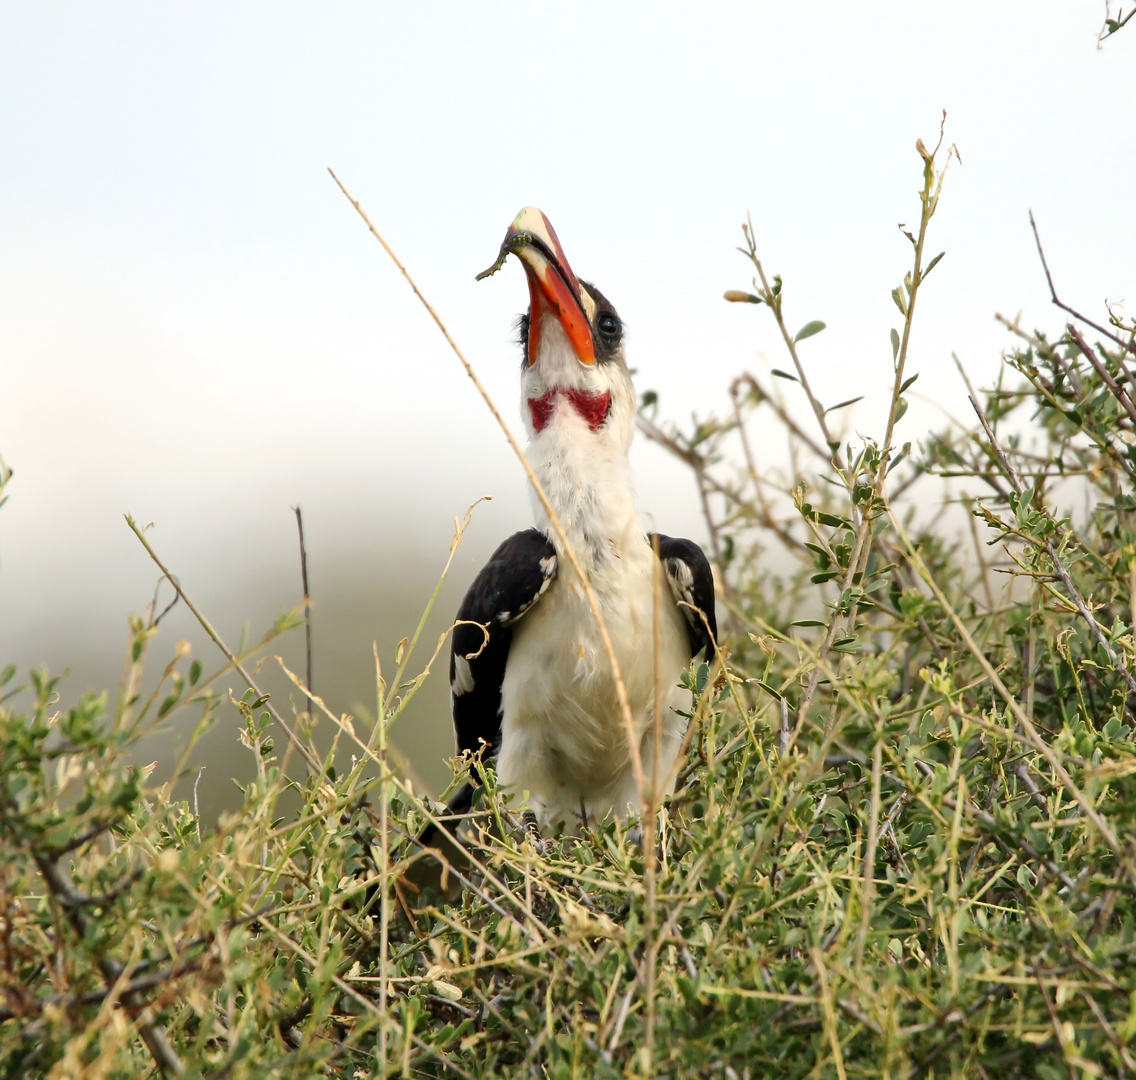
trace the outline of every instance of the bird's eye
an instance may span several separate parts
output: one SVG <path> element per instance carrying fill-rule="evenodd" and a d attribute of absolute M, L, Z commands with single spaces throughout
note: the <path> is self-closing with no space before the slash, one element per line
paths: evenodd
<path fill-rule="evenodd" d="M 606 338 L 612 340 L 618 340 L 621 333 L 621 325 L 619 319 L 613 314 L 609 312 L 602 312 L 598 318 L 597 323 L 597 327 L 601 335 Z"/>

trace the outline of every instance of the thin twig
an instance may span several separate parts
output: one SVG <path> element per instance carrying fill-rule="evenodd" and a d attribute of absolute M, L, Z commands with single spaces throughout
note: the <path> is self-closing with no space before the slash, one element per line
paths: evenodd
<path fill-rule="evenodd" d="M 1106 17 L 1098 36 L 1098 50 L 1102 48 L 1105 40 L 1115 34 L 1126 25 L 1136 14 L 1136 6 L 1125 17 L 1120 7 L 1116 20 L 1111 18 L 1111 5 L 1110 0 L 1106 0 Z"/>
<path fill-rule="evenodd" d="M 1079 321 L 1104 334 L 1124 349 L 1136 355 L 1136 345 L 1131 342 L 1127 342 L 1101 325 L 1088 318 L 1075 309 L 1066 304 L 1058 298 L 1052 278 L 1042 246 L 1034 217 L 1031 209 L 1029 213 L 1029 219 L 1051 296 L 1051 300 L 1053 304 Z"/>
<path fill-rule="evenodd" d="M 764 389 L 752 373 L 747 372 L 737 378 L 731 386 L 731 394 L 740 383 L 748 383 L 758 396 L 761 403 L 767 405 L 774 413 L 783 426 L 815 455 L 826 463 L 831 463 L 831 455 L 804 430 L 773 395 Z"/>
<path fill-rule="evenodd" d="M 297 505 L 293 509 L 296 517 L 299 539 L 303 595 L 305 618 L 306 674 L 308 723 L 312 718 L 312 704 L 311 693 L 314 688 L 312 669 L 312 640 L 311 607 L 306 549 L 301 508 Z"/>
<path fill-rule="evenodd" d="M 863 864 L 863 876 L 861 898 L 861 920 L 856 952 L 856 967 L 861 969 L 872 916 L 872 909 L 875 887 L 875 865 L 879 831 L 879 817 L 881 796 L 883 727 L 882 720 L 877 718 L 872 760 L 871 785 L 871 796 L 868 834 Z"/>
<path fill-rule="evenodd" d="M 1066 328 L 1068 333 L 1110 391 L 1124 409 L 1135 426 L 1136 424 L 1136 408 L 1133 404 L 1129 387 L 1121 388 L 1106 367 L 1097 356 L 1095 351 L 1086 341 L 1074 324 L 1069 323 Z"/>

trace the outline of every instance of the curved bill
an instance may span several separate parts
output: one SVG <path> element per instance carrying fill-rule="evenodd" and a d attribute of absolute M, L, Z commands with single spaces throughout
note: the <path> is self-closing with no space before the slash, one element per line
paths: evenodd
<path fill-rule="evenodd" d="M 538 357 L 544 319 L 550 314 L 556 317 L 581 363 L 589 366 L 595 363 L 595 347 L 589 318 L 584 308 L 594 308 L 593 300 L 583 289 L 568 263 L 554 229 L 542 211 L 535 207 L 524 207 L 516 217 L 507 232 L 497 260 L 491 267 L 477 276 L 478 280 L 497 272 L 511 252 L 524 264 L 530 292 L 530 316 L 527 359 L 530 365 L 535 364 Z"/>

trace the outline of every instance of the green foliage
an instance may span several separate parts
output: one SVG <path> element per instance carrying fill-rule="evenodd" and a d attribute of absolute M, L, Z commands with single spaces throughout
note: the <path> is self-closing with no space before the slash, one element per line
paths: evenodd
<path fill-rule="evenodd" d="M 691 467 L 703 496 L 719 574 L 724 651 L 691 671 L 692 740 L 674 795 L 659 815 L 656 860 L 633 822 L 606 822 L 536 848 L 489 783 L 465 836 L 470 856 L 443 879 L 412 839 L 441 807 L 417 796 L 388 760 L 387 734 L 439 655 L 411 673 L 423 623 L 399 648 L 390 685 L 378 670 L 375 720 L 360 734 L 352 717 L 296 714 L 294 733 L 262 692 L 242 682 L 244 653 L 210 675 L 180 646 L 148 698 L 139 693 L 146 653 L 159 628 L 152 614 L 132 621 L 128 670 L 111 716 L 104 696 L 62 706 L 59 681 L 40 672 L 15 691 L 11 668 L 0 676 L 0 1076 L 370 1076 L 1045 1077 L 1127 1075 L 1136 1071 L 1136 929 L 1133 597 L 1136 593 L 1136 412 L 1132 326 L 1113 318 L 1091 346 L 1073 324 L 1056 339 L 1019 330 L 1000 385 L 974 397 L 978 421 L 915 443 L 901 440 L 911 324 L 929 268 L 924 245 L 942 185 L 940 157 L 919 145 L 923 184 L 910 268 L 895 293 L 903 322 L 890 334 L 894 384 L 883 438 L 851 445 L 813 393 L 795 347 L 824 324 L 787 329 L 782 278 L 765 274 L 751 226 L 744 232 L 753 290 L 727 294 L 781 336 L 791 368 L 784 401 L 748 372 L 733 383 L 727 418 L 699 418 L 688 431 L 659 427 L 655 394 L 643 395 L 643 428 Z M 213 723 L 224 715 L 258 765 L 240 812 L 207 829 L 187 803 L 127 762 L 154 725 Z M 928 477 L 946 478 L 963 527 L 911 503 Z M 774 431 L 789 439 L 791 467 L 782 474 L 764 460 Z M 329 767 L 335 747 L 351 747 L 352 767 L 339 776 Z M 265 641 L 297 622 L 284 617 Z"/>

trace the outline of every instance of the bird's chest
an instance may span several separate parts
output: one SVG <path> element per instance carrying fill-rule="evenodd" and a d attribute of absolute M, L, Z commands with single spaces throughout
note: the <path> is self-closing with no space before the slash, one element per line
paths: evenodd
<path fill-rule="evenodd" d="M 625 721 L 607 648 L 585 592 L 562 564 L 562 572 L 540 603 L 516 625 L 502 692 L 502 779 L 532 787 L 543 775 L 583 784 L 626 772 L 630 763 Z M 600 561 L 589 579 L 599 602 L 630 706 L 638 743 L 654 717 L 656 690 L 670 722 L 675 687 L 689 654 L 683 623 L 661 572 L 654 574 L 655 557 L 645 542 L 642 548 Z M 656 602 L 659 642 L 655 642 Z"/>

